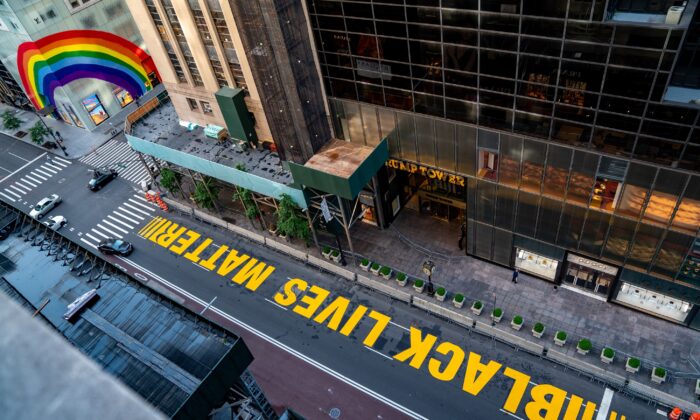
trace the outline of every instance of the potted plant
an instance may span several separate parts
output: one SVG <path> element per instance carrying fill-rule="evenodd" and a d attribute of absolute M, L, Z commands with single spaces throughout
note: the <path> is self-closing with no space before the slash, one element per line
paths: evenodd
<path fill-rule="evenodd" d="M 631 373 L 635 373 L 639 371 L 641 365 L 641 361 L 637 358 L 633 357 L 628 357 L 626 363 L 625 369 L 626 371 Z"/>
<path fill-rule="evenodd" d="M 384 279 L 389 280 L 393 272 L 393 271 L 391 268 L 386 266 L 382 266 L 379 271 L 379 273 Z"/>
<path fill-rule="evenodd" d="M 438 287 L 435 294 L 437 300 L 442 302 L 443 301 L 445 300 L 446 296 L 446 289 L 443 287 Z"/>
<path fill-rule="evenodd" d="M 373 274 L 378 275 L 379 271 L 381 267 L 379 263 L 372 263 L 370 267 L 370 272 Z"/>
<path fill-rule="evenodd" d="M 464 304 L 465 299 L 463 295 L 458 293 L 453 297 L 453 305 L 457 308 L 462 308 Z"/>
<path fill-rule="evenodd" d="M 652 370 L 651 377 L 651 381 L 655 383 L 660 384 L 664 382 L 666 378 L 667 374 L 667 373 L 666 369 L 660 367 L 656 367 Z"/>
<path fill-rule="evenodd" d="M 408 278 L 406 274 L 404 273 L 399 272 L 398 274 L 397 272 L 396 279 L 397 283 L 401 286 L 405 286 L 407 283 L 408 282 Z"/>
<path fill-rule="evenodd" d="M 370 263 L 370 262 L 368 259 L 364 258 L 360 260 L 360 268 L 365 271 L 369 271 Z"/>
<path fill-rule="evenodd" d="M 331 255 L 331 248 L 327 246 L 324 246 L 322 252 L 323 257 L 329 260 Z"/>
<path fill-rule="evenodd" d="M 492 311 L 491 316 L 491 318 L 493 322 L 499 323 L 501 320 L 503 316 L 503 310 L 500 308 L 496 308 Z"/>
<path fill-rule="evenodd" d="M 613 349 L 608 347 L 605 347 L 602 351 L 600 357 L 600 358 L 603 363 L 610 364 L 612 363 L 614 359 L 615 353 Z"/>
<path fill-rule="evenodd" d="M 331 253 L 330 258 L 335 262 L 339 262 L 341 257 L 340 252 L 339 250 L 335 250 L 335 249 L 331 251 Z"/>
<path fill-rule="evenodd" d="M 483 309 L 483 305 L 482 302 L 477 300 L 472 304 L 471 309 L 472 313 L 473 313 L 478 316 L 480 315 Z"/>
<path fill-rule="evenodd" d="M 531 330 L 533 336 L 537 338 L 541 338 L 544 334 L 545 330 L 545 326 L 542 323 L 538 322 L 533 326 L 532 331 Z"/>
<path fill-rule="evenodd" d="M 557 331 L 554 338 L 554 343 L 559 346 L 564 346 L 566 342 L 567 338 L 567 336 L 566 332 L 562 331 Z"/>
<path fill-rule="evenodd" d="M 521 315 L 515 315 L 512 320 L 511 323 L 511 327 L 515 330 L 517 331 L 521 329 L 524 321 Z"/>
<path fill-rule="evenodd" d="M 415 291 L 419 293 L 422 293 L 425 287 L 425 283 L 424 281 L 420 279 L 416 279 L 413 286 Z"/>
<path fill-rule="evenodd" d="M 578 353 L 584 355 L 588 354 L 592 347 L 592 342 L 588 339 L 585 338 L 578 341 L 577 348 L 576 348 Z"/>

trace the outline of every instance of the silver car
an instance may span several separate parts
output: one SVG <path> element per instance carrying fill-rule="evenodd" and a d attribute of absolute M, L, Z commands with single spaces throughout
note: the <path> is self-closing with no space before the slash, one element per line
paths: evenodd
<path fill-rule="evenodd" d="M 38 202 L 36 206 L 34 206 L 30 212 L 29 216 L 36 219 L 40 219 L 59 204 L 63 201 L 57 194 L 53 194 L 50 196 L 44 198 Z"/>
<path fill-rule="evenodd" d="M 67 220 L 64 216 L 58 215 L 49 218 L 45 221 L 42 223 L 51 229 L 55 231 L 59 230 L 61 228 L 65 225 L 67 224 Z"/>

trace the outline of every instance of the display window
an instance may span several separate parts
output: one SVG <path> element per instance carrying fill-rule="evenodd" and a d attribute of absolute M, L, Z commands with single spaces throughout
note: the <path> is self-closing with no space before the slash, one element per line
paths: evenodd
<path fill-rule="evenodd" d="M 122 108 L 126 107 L 129 104 L 133 102 L 133 98 L 129 92 L 119 87 L 115 87 L 112 92 Z"/>
<path fill-rule="evenodd" d="M 477 177 L 482 178 L 496 180 L 496 173 L 498 166 L 498 154 L 491 152 L 486 150 L 480 149 L 479 154 L 478 170 Z"/>
<path fill-rule="evenodd" d="M 520 248 L 516 248 L 515 267 L 522 271 L 541 277 L 551 281 L 555 281 L 558 267 L 559 261 L 551 258 L 542 256 Z"/>
<path fill-rule="evenodd" d="M 107 119 L 109 118 L 109 115 L 104 108 L 98 96 L 96 95 L 92 95 L 82 100 L 82 103 L 86 110 L 89 114 L 95 125 L 99 125 Z"/>
<path fill-rule="evenodd" d="M 655 291 L 643 288 L 628 282 L 622 282 L 620 289 L 615 299 L 617 301 L 633 307 L 647 311 L 666 318 L 680 322 L 684 322 L 694 305 L 689 302 L 666 295 L 661 294 Z"/>
<path fill-rule="evenodd" d="M 570 253 L 567 257 L 567 264 L 565 274 L 563 280 L 565 286 L 570 286 L 571 290 L 583 292 L 585 294 L 602 300 L 606 300 L 611 290 L 618 271 L 618 268 Z"/>

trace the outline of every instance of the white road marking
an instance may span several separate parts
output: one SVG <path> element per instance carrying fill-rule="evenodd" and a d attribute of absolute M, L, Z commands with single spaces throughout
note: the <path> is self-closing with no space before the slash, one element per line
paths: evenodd
<path fill-rule="evenodd" d="M 59 161 L 69 165 L 73 163 L 69 161 L 56 156 L 54 156 L 53 159 L 55 159 Z"/>
<path fill-rule="evenodd" d="M 134 228 L 134 226 L 131 226 L 116 218 L 111 215 L 108 215 L 107 217 L 120 224 L 127 227 L 128 228 L 133 230 Z"/>
<path fill-rule="evenodd" d="M 22 157 L 11 152 L 9 152 L 7 153 L 26 162 L 28 162 L 30 161 Z"/>
<path fill-rule="evenodd" d="M 392 322 L 394 321 L 389 321 L 389 323 L 397 327 L 410 332 L 410 329 L 399 324 Z"/>
<path fill-rule="evenodd" d="M 42 184 L 43 182 L 36 179 L 32 177 L 28 174 L 27 174 L 23 177 L 30 180 L 38 184 Z M 34 175 L 33 172 L 32 175 Z"/>
<path fill-rule="evenodd" d="M 124 238 L 122 237 L 124 236 L 113 231 L 98 223 L 97 226 L 104 231 L 120 239 Z"/>
<path fill-rule="evenodd" d="M 35 172 L 36 169 L 30 172 L 31 175 L 38 178 L 44 180 L 42 181 L 47 181 L 48 179 L 43 176 L 36 173 Z"/>
<path fill-rule="evenodd" d="M 101 236 L 106 239 L 109 239 L 109 237 L 98 231 L 94 229 L 91 229 L 92 232 L 100 236 Z"/>
<path fill-rule="evenodd" d="M 44 164 L 40 166 L 42 169 L 53 174 L 57 174 L 59 172 L 55 170 L 51 168 L 50 169 L 47 164 Z"/>
<path fill-rule="evenodd" d="M 610 410 L 612 399 L 614 395 L 614 391 L 611 389 L 606 387 L 604 393 L 601 403 L 599 405 L 599 409 L 595 420 L 605 420 L 608 418 L 608 414 Z"/>
<path fill-rule="evenodd" d="M 16 202 L 16 200 L 12 198 L 1 192 L 0 191 L 0 195 L 4 197 L 13 202 Z"/>
<path fill-rule="evenodd" d="M 656 412 L 656 413 L 665 417 L 667 417 L 668 413 L 665 411 L 661 409 L 657 409 Z"/>
<path fill-rule="evenodd" d="M 192 262 L 194 265 L 198 267 L 207 271 L 211 271 L 211 270 L 198 264 L 199 263 Z"/>
<path fill-rule="evenodd" d="M 115 229 L 120 231 L 124 233 L 124 234 L 128 234 L 128 231 L 123 229 L 122 227 L 117 226 L 109 221 L 105 219 L 103 219 L 102 222 L 109 225 Z"/>
<path fill-rule="evenodd" d="M 128 200 L 136 205 L 146 209 L 152 212 L 155 212 L 156 209 L 145 205 L 136 201 L 136 200 L 129 198 Z"/>
<path fill-rule="evenodd" d="M 365 345 L 364 347 L 368 350 L 369 350 L 387 359 L 392 360 L 393 360 L 392 358 L 370 347 Z"/>
<path fill-rule="evenodd" d="M 17 181 L 16 180 L 13 187 L 18 188 L 24 190 L 26 194 L 27 193 L 31 191 L 31 188 L 28 188 L 22 184 Z"/>
<path fill-rule="evenodd" d="M 148 213 L 140 209 L 135 207 L 132 205 L 126 202 L 123 203 L 123 205 L 128 207 L 145 215 L 149 215 Z"/>
<path fill-rule="evenodd" d="M 64 168 L 56 166 L 55 166 L 48 162 L 46 162 L 43 164 L 51 168 L 52 168 L 57 171 L 60 171 Z"/>
<path fill-rule="evenodd" d="M 96 242 L 99 243 L 101 240 L 93 236 L 88 233 L 85 233 L 85 237 L 86 236 L 90 238 Z"/>
<path fill-rule="evenodd" d="M 85 243 L 89 246 L 95 249 L 97 249 L 97 246 L 88 241 L 81 237 L 80 240 Z"/>
<path fill-rule="evenodd" d="M 147 199 L 140 195 L 134 194 L 133 195 L 134 197 L 144 202 L 145 203 L 150 203 Z"/>
<path fill-rule="evenodd" d="M 414 419 L 425 420 L 429 419 L 372 390 L 339 373 L 317 361 L 288 346 L 215 307 L 211 306 L 209 310 L 213 311 L 242 328 L 284 351 L 313 366 L 348 385 L 364 393 Z M 168 281 L 126 258 L 119 256 L 115 257 L 128 263 L 153 277 L 155 280 L 184 295 L 203 306 L 205 306 L 206 302 L 173 284 Z"/>
<path fill-rule="evenodd" d="M 0 167 L 0 169 L 1 169 L 9 173 L 11 172 L 11 171 L 3 167 Z"/>
<path fill-rule="evenodd" d="M 141 220 L 142 222 L 145 218 L 144 217 L 133 213 L 127 210 L 120 206 L 118 208 L 128 214 Z M 129 220 L 134 220 L 126 218 Z M 115 212 L 116 214 L 116 211 Z"/>
<path fill-rule="evenodd" d="M 66 168 L 68 165 L 52 160 L 51 163 L 60 166 L 62 168 Z"/>
<path fill-rule="evenodd" d="M 0 181 L 1 182 L 5 181 L 7 179 L 23 169 L 42 157 L 46 155 L 46 152 L 45 152 L 38 156 L 34 159 L 28 162 L 24 165 L 13 172 L 7 175 L 2 179 Z"/>
<path fill-rule="evenodd" d="M 21 180 L 15 182 L 21 182 L 19 181 L 29 184 L 32 188 L 36 188 L 38 186 L 25 179 L 26 177 L 26 176 L 21 179 Z"/>
<path fill-rule="evenodd" d="M 289 309 L 267 298 L 264 298 L 265 300 L 274 305 L 286 311 Z"/>
<path fill-rule="evenodd" d="M 525 419 L 507 411 L 501 408 L 500 410 L 501 412 L 506 414 L 517 419 L 521 420 L 525 420 Z"/>
<path fill-rule="evenodd" d="M 19 199 L 23 198 L 18 194 L 7 189 L 4 189 L 5 192 L 14 196 L 18 199 Z"/>
<path fill-rule="evenodd" d="M 26 192 L 20 189 L 13 185 L 8 185 L 8 187 L 13 189 L 14 190 L 19 192 L 20 194 L 25 195 L 26 193 Z"/>
<path fill-rule="evenodd" d="M 47 177 L 47 180 L 54 175 L 52 174 L 50 174 L 39 169 L 40 168 L 36 168 L 33 170 Z"/>

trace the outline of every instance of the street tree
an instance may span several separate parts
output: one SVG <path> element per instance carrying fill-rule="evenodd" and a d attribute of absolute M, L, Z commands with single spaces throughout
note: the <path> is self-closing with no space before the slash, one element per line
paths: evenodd
<path fill-rule="evenodd" d="M 44 142 L 44 137 L 50 134 L 48 130 L 44 126 L 41 122 L 38 122 L 28 130 L 30 134 L 32 142 L 37 143 L 35 144 L 42 145 Z"/>
<path fill-rule="evenodd" d="M 277 217 L 277 226 L 278 232 L 291 238 L 295 238 L 303 239 L 308 245 L 310 238 L 310 230 L 306 219 L 301 214 L 301 210 L 289 195 L 283 193 L 278 203 L 278 209 L 276 213 Z"/>
<path fill-rule="evenodd" d="M 160 173 L 160 185 L 164 187 L 168 191 L 172 194 L 176 193 L 180 191 L 179 183 L 181 178 L 180 174 L 168 168 L 163 168 Z"/>
<path fill-rule="evenodd" d="M 2 119 L 4 128 L 11 130 L 17 129 L 21 125 L 21 120 L 15 116 L 14 112 L 10 111 L 11 110 L 7 110 L 0 115 Z"/>
<path fill-rule="evenodd" d="M 233 201 L 240 200 L 242 205 L 243 205 L 246 217 L 251 220 L 256 219 L 260 220 L 261 228 L 262 230 L 264 228 L 260 219 L 260 212 L 259 212 L 255 202 L 251 191 L 247 189 L 235 186 L 235 191 L 232 197 Z M 247 169 L 245 165 L 240 163 L 235 166 L 235 168 L 243 172 L 247 172 Z"/>
<path fill-rule="evenodd" d="M 219 187 L 215 185 L 212 179 L 208 177 L 204 177 L 201 181 L 196 183 L 195 190 L 192 199 L 201 207 L 210 210 L 215 207 L 215 201 L 218 197 Z"/>

